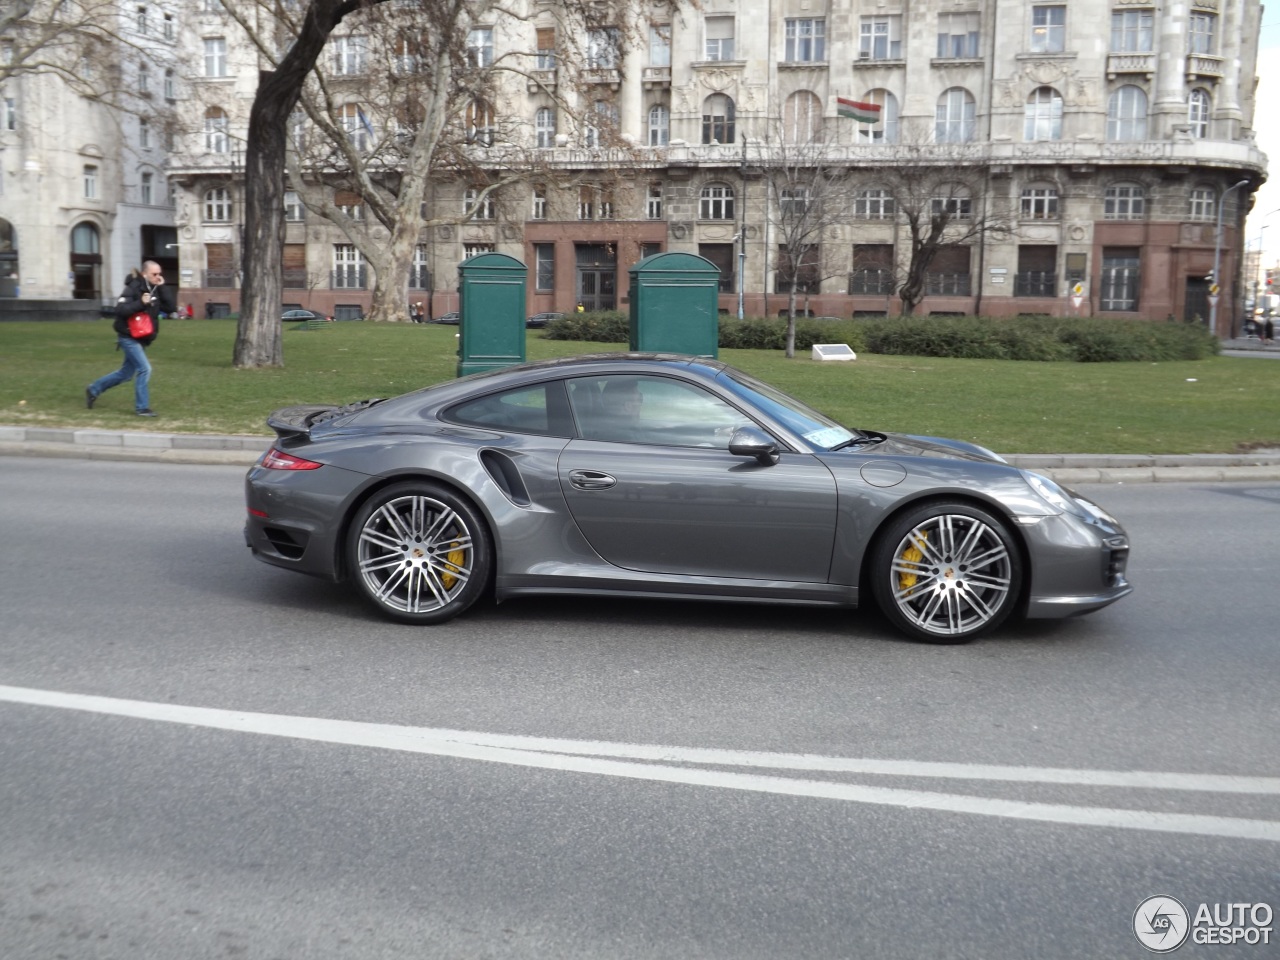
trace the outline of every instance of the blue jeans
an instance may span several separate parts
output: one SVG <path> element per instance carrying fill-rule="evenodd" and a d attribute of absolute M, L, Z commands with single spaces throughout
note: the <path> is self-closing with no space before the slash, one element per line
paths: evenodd
<path fill-rule="evenodd" d="M 101 378 L 89 385 L 89 391 L 96 398 L 104 391 L 131 379 L 135 379 L 135 412 L 149 409 L 149 380 L 152 368 L 141 344 L 131 338 L 121 336 L 117 341 L 124 355 L 124 361 L 120 369 Z"/>

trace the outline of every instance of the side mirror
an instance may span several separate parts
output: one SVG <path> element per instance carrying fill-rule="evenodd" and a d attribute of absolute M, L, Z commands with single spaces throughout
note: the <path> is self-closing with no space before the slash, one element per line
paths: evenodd
<path fill-rule="evenodd" d="M 737 429 L 731 437 L 728 448 L 731 455 L 755 458 L 761 465 L 773 465 L 779 461 L 779 447 L 774 439 L 755 426 L 746 426 Z"/>

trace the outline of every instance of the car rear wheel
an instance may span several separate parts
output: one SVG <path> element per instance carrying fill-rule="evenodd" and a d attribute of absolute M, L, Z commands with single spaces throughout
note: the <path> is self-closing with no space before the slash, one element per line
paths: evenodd
<path fill-rule="evenodd" d="M 936 643 L 962 643 L 996 628 L 1010 616 L 1019 601 L 1023 567 L 1018 547 L 1006 523 L 984 510 L 961 502 L 930 503 L 898 519 L 883 533 L 872 556 L 871 590 L 882 611 L 895 625 L 913 637 Z"/>
<path fill-rule="evenodd" d="M 443 486 L 425 482 L 401 483 L 378 492 L 358 510 L 348 538 L 348 559 L 355 580 L 362 593 L 387 616 L 406 623 L 431 624 L 447 621 L 468 609 L 485 589 L 493 557 L 490 533 L 482 517 L 466 499 Z"/>

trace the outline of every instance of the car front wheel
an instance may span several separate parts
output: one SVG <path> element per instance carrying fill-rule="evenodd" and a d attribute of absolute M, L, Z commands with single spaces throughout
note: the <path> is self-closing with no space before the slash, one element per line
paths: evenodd
<path fill-rule="evenodd" d="M 425 482 L 395 484 L 375 494 L 358 511 L 348 537 L 348 562 L 360 591 L 385 614 L 404 623 L 431 624 L 447 621 L 468 609 L 485 589 L 494 552 L 486 523 L 469 501 L 443 486 Z"/>
<path fill-rule="evenodd" d="M 930 503 L 898 519 L 883 533 L 873 554 L 871 574 L 872 593 L 884 614 L 900 629 L 917 638 L 936 643 L 962 643 L 994 629 L 1007 619 L 1018 603 L 1022 579 L 1022 565 L 1018 546 L 1005 522 L 970 503 Z"/>

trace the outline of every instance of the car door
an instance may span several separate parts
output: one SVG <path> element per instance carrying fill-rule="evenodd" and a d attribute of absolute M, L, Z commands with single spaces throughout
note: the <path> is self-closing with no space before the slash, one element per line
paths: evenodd
<path fill-rule="evenodd" d="M 783 452 L 778 462 L 770 465 L 728 453 L 728 441 L 735 428 L 755 422 L 731 405 L 695 383 L 662 376 L 583 377 L 570 382 L 570 401 L 580 435 L 561 451 L 558 469 L 560 484 L 573 519 L 594 550 L 615 566 L 643 572 L 804 582 L 825 582 L 829 575 L 836 519 L 836 485 L 828 468 L 810 454 Z"/>

